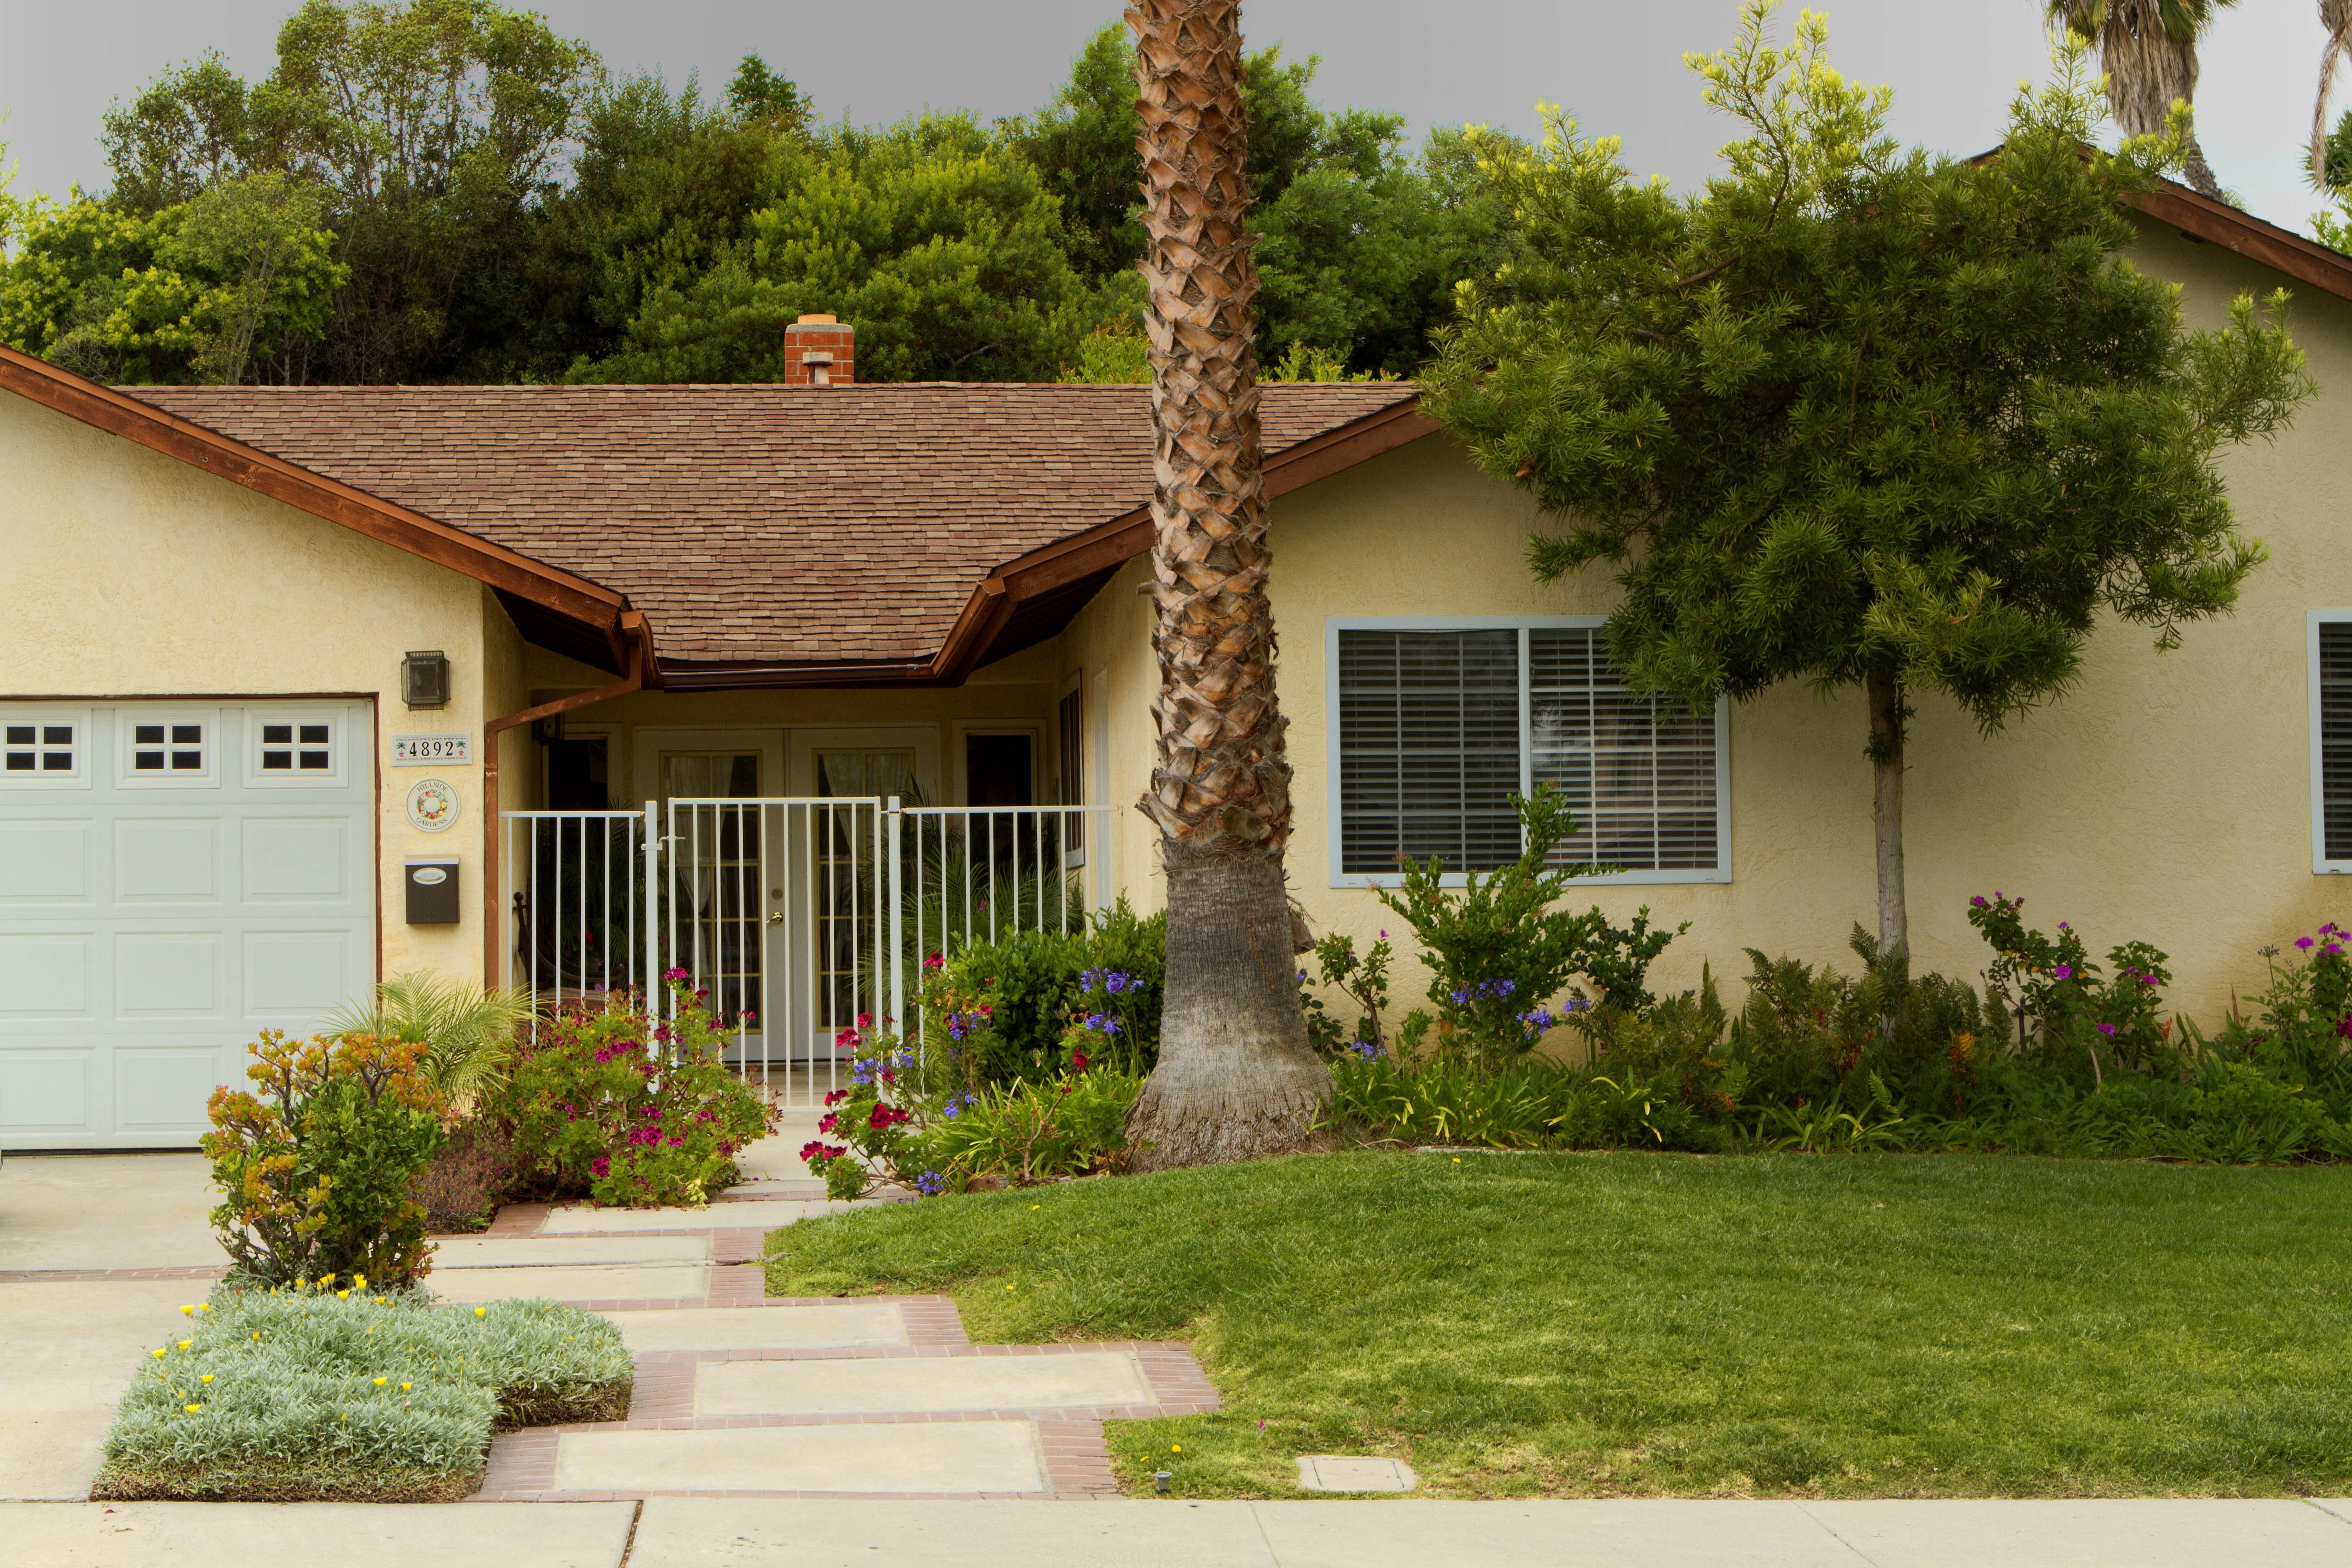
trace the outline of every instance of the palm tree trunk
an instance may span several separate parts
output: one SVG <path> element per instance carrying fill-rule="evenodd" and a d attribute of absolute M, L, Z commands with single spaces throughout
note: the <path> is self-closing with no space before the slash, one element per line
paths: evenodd
<path fill-rule="evenodd" d="M 1252 307 L 1257 286 L 1248 231 L 1239 0 L 1130 0 L 1125 16 L 1136 40 L 1145 216 L 1155 452 L 1155 649 L 1160 671 L 1153 786 L 1140 807 L 1160 826 L 1171 921 L 1160 1062 L 1129 1119 L 1140 1168 L 1210 1163 L 1302 1149 L 1315 1142 L 1331 1080 L 1308 1045 L 1298 994 L 1282 854 L 1291 827 L 1290 777 L 1276 699 Z"/>
<path fill-rule="evenodd" d="M 2192 102 L 2199 76 L 2196 31 L 2207 18 L 2197 15 L 2189 37 L 2177 37 L 2165 26 L 2158 0 L 2107 0 L 2100 52 L 2111 110 L 2119 129 L 2128 137 L 2160 133 L 2175 100 Z M 2192 131 L 2184 149 L 2183 180 L 2201 194 L 2219 200 L 2221 192 Z"/>

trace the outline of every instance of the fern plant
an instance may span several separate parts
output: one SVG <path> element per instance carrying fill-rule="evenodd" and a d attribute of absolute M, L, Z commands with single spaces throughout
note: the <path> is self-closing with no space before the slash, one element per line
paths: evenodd
<path fill-rule="evenodd" d="M 322 1022 L 322 1032 L 336 1037 L 362 1035 L 427 1046 L 424 1072 L 446 1102 L 454 1106 L 467 1105 L 503 1080 L 512 1059 L 515 1031 L 532 1016 L 533 1003 L 526 992 L 506 988 L 486 990 L 440 979 L 429 972 L 408 972 L 380 983 L 370 1002 L 348 1004 Z"/>

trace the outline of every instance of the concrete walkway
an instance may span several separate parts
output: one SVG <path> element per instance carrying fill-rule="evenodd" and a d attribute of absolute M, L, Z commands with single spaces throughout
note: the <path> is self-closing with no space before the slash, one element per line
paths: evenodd
<path fill-rule="evenodd" d="M 47 1568 L 239 1568 L 250 1563 L 331 1557 L 340 1568 L 2340 1568 L 2352 1559 L 2352 1502 L 2151 1500 L 1800 1503 L 1668 1500 L 1489 1502 L 1399 1500 L 1257 1502 L 845 1501 L 656 1497 L 640 1503 L 398 1505 L 0 1504 L 0 1534 L 10 1562 Z"/>

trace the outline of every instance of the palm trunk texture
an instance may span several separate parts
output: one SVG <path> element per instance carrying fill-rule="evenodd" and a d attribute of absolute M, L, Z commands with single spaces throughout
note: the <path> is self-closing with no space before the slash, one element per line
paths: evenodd
<path fill-rule="evenodd" d="M 2100 62 L 2105 74 L 2111 113 L 2126 137 L 2161 132 L 2171 105 L 2176 100 L 2192 102 L 2200 71 L 2195 36 L 2176 39 L 2164 26 L 2159 0 L 2107 0 L 2100 43 Z M 2182 180 L 2201 194 L 2220 200 L 2221 190 L 2192 131 L 2184 151 Z"/>
<path fill-rule="evenodd" d="M 1150 339 L 1155 445 L 1154 647 L 1160 672 L 1153 785 L 1140 806 L 1160 829 L 1170 920 L 1160 1058 L 1128 1121 L 1136 1166 L 1146 1169 L 1220 1163 L 1314 1147 L 1331 1088 L 1328 1070 L 1309 1048 L 1300 1005 L 1282 858 L 1292 819 L 1283 721 L 1277 707 L 1252 308 L 1258 283 L 1251 254 L 1239 0 L 1131 0 L 1125 16 L 1137 45 Z"/>

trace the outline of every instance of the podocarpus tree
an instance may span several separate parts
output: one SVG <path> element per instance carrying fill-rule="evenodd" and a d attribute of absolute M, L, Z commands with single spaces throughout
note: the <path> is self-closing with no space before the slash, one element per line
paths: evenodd
<path fill-rule="evenodd" d="M 1731 51 L 1695 60 L 1709 102 L 1747 122 L 1748 135 L 1725 148 L 1726 172 L 1690 197 L 1631 181 L 1609 142 L 1555 116 L 1541 150 L 1489 163 L 1528 226 L 1520 255 L 1493 278 L 1462 289 L 1459 321 L 1428 384 L 1427 405 L 1485 468 L 1530 489 L 1561 526 L 1531 541 L 1530 563 L 1545 581 L 1608 563 L 1624 591 L 1608 641 L 1632 682 L 1705 708 L 1721 693 L 1748 700 L 1789 679 L 1865 690 L 1874 793 L 1881 946 L 1906 946 L 1902 845 L 1903 775 L 1914 693 L 1948 696 L 1988 731 L 2065 691 L 2103 616 L 2152 626 L 2159 648 L 2176 645 L 2182 623 L 2226 613 L 2263 551 L 2237 531 L 2216 460 L 2223 447 L 2278 432 L 2310 384 L 2284 325 L 2284 296 L 2236 301 L 2227 328 L 2186 331 L 2176 289 L 2129 265 L 2132 202 L 2179 153 L 2185 119 L 2109 156 L 2085 146 L 2096 107 L 2079 47 L 2065 50 L 2053 85 L 2019 97 L 2000 153 L 1974 163 L 1899 153 L 1882 130 L 1890 93 L 1848 85 L 1827 65 L 1824 27 L 1809 13 L 1785 49 L 1764 41 L 1772 5 L 1759 0 Z"/>
<path fill-rule="evenodd" d="M 1329 1074 L 1310 1050 L 1299 998 L 1282 854 L 1291 827 L 1290 777 L 1276 699 L 1252 307 L 1257 286 L 1249 249 L 1239 0 L 1131 0 L 1125 14 L 1137 42 L 1153 420 L 1155 428 L 1153 640 L 1160 672 L 1156 767 L 1142 809 L 1160 827 L 1170 917 L 1160 1058 L 1129 1117 L 1129 1136 L 1143 1167 L 1218 1163 L 1307 1146 L 1329 1093 Z"/>

